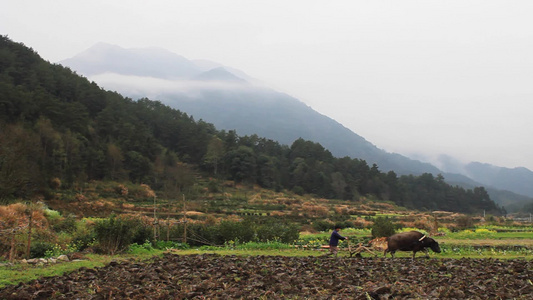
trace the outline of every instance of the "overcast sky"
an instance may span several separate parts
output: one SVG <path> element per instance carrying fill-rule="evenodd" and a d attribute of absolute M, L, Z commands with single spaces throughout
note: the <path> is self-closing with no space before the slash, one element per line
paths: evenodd
<path fill-rule="evenodd" d="M 0 33 L 33 48 L 45 59 L 54 62 L 69 58 L 102 41 L 126 48 L 161 47 L 191 59 L 208 59 L 242 70 L 272 87 L 296 97 L 316 110 L 338 121 L 380 148 L 412 157 L 434 157 L 440 154 L 447 154 L 466 162 L 479 161 L 505 167 L 523 166 L 533 170 L 533 1 L 451 0 L 433 1 L 353 1 L 265 1 L 235 0 L 150 1 L 130 0 L 126 1 L 19 0 L 0 3 Z"/>

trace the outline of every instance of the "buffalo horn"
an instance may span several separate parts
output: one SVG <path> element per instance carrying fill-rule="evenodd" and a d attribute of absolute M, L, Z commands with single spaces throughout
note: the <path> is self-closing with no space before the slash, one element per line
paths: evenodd
<path fill-rule="evenodd" d="M 418 240 L 421 241 L 426 238 L 426 235 L 425 235 Z"/>

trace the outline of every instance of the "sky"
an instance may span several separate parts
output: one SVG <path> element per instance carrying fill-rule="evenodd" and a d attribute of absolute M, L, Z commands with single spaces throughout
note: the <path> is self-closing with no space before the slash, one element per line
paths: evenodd
<path fill-rule="evenodd" d="M 74 56 L 101 41 L 127 48 L 161 47 L 190 59 L 207 59 L 241 70 L 271 87 L 294 96 L 317 111 L 335 120 L 384 150 L 432 162 L 443 153 L 463 162 L 476 161 L 511 168 L 523 166 L 533 171 L 533 17 L 533 1 L 455 0 L 326 1 L 298 0 L 285 1 L 213 0 L 92 1 L 50 0 L 1 0 L 0 5 L 0 33 L 33 48 L 45 59 L 55 63 Z"/>

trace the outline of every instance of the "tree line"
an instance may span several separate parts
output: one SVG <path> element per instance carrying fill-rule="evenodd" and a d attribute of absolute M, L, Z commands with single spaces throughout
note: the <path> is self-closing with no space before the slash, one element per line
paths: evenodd
<path fill-rule="evenodd" d="M 0 200 L 4 203 L 17 198 L 25 199 L 40 195 L 46 198 L 52 185 L 61 182 L 61 188 L 75 188 L 90 180 L 110 180 L 149 184 L 154 190 L 173 193 L 194 184 L 196 171 L 219 180 L 231 180 L 243 184 L 256 185 L 275 190 L 287 189 L 299 194 L 309 193 L 321 197 L 358 201 L 361 197 L 372 197 L 410 208 L 432 210 L 446 210 L 470 213 L 484 211 L 499 215 L 504 211 L 492 201 L 483 187 L 468 190 L 447 184 L 441 175 L 399 176 L 393 172 L 381 172 L 376 164 L 369 166 L 364 160 L 347 157 L 337 158 L 318 143 L 301 139 L 295 141 L 289 146 L 256 135 L 240 136 L 234 131 L 217 130 L 213 125 L 156 101 L 145 98 L 134 101 L 115 92 L 107 91 L 65 67 L 45 61 L 32 49 L 3 35 L 0 39 L 0 167 Z"/>

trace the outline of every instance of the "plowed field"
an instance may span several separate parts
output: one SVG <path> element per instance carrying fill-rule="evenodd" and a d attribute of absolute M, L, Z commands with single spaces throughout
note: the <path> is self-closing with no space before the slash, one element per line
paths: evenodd
<path fill-rule="evenodd" d="M 223 256 L 211 254 L 183 256 L 167 254 L 149 262 L 114 262 L 102 268 L 91 269 L 83 268 L 63 276 L 46 278 L 15 286 L 9 286 L 0 291 L 0 299 L 213 299 L 404 299 L 447 299 L 533 299 L 533 262 L 525 260 L 462 259 L 430 259 L 418 258 L 413 261 L 409 258 L 340 258 L 264 256 Z"/>

